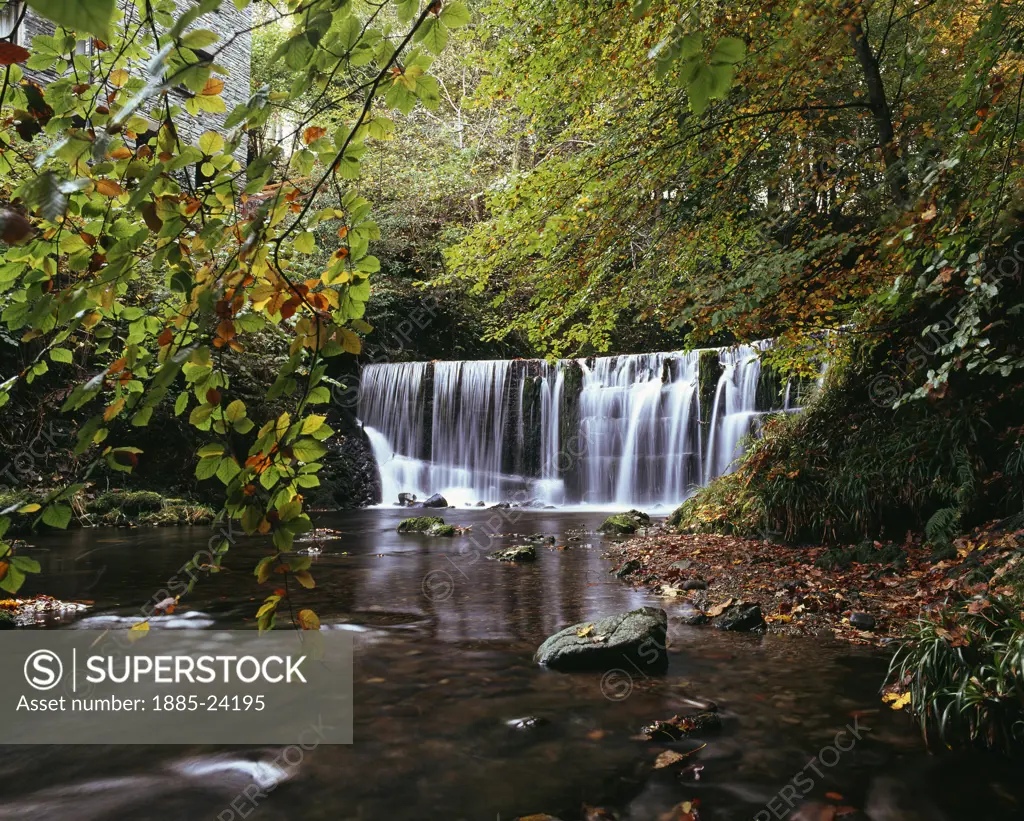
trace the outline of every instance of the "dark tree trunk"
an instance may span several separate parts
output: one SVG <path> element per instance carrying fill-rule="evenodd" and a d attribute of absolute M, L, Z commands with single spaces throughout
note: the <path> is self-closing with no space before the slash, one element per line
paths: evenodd
<path fill-rule="evenodd" d="M 892 123 L 892 118 L 878 62 L 860 22 L 856 22 L 851 32 L 851 38 L 855 53 L 864 74 L 869 104 L 884 162 L 887 180 L 893 197 L 898 205 L 903 206 L 907 199 L 908 179 L 905 167 L 902 162 Z"/>

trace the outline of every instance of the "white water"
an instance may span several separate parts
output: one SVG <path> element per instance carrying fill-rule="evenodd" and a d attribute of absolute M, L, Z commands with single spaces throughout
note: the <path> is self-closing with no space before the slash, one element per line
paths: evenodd
<path fill-rule="evenodd" d="M 756 419 L 771 408 L 755 407 L 761 370 L 758 344 L 717 350 L 722 370 L 710 408 L 700 408 L 698 381 L 700 351 L 627 355 L 551 363 L 521 360 L 446 362 L 365 366 L 362 378 L 359 411 L 379 467 L 384 504 L 394 504 L 400 492 L 414 493 L 420 500 L 438 491 L 452 504 L 503 501 L 512 493 L 548 504 L 582 504 L 609 507 L 675 505 L 715 477 L 731 470 Z M 567 388 L 569 372 L 583 383 L 577 398 Z M 579 416 L 574 432 L 564 429 L 570 413 Z M 774 403 L 789 410 L 788 391 Z M 429 398 L 425 387 L 431 374 L 433 387 Z"/>

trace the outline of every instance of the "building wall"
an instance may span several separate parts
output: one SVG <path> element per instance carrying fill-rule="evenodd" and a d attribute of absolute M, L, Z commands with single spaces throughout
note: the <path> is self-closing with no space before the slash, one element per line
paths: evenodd
<path fill-rule="evenodd" d="M 221 41 L 210 47 L 211 53 L 220 49 L 213 62 L 227 71 L 227 75 L 213 74 L 225 83 L 222 95 L 227 110 L 224 114 L 201 112 L 197 118 L 187 113 L 184 107 L 190 93 L 182 87 L 170 89 L 169 95 L 172 103 L 182 110 L 175 122 L 180 138 L 194 145 L 202 133 L 210 130 L 223 132 L 223 124 L 235 105 L 246 102 L 251 95 L 250 89 L 251 19 L 250 7 L 239 11 L 230 0 L 224 0 L 217 13 L 205 15 L 188 29 L 210 29 L 221 35 Z M 30 49 L 32 38 L 41 34 L 54 34 L 53 24 L 29 10 L 23 20 L 17 41 Z M 244 165 L 246 161 L 246 145 L 244 140 L 234 156 Z M 27 75 L 45 83 L 55 77 L 27 71 Z M 178 0 L 178 8 L 186 8 L 193 4 L 188 0 Z M 223 46 L 233 36 L 230 45 Z"/>

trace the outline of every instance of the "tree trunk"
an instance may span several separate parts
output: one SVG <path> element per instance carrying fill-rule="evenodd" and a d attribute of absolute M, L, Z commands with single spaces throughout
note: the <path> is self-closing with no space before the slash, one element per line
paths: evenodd
<path fill-rule="evenodd" d="M 902 162 L 894 132 L 891 113 L 877 59 L 872 50 L 860 22 L 856 22 L 850 34 L 855 53 L 863 72 L 867 89 L 869 107 L 873 118 L 886 172 L 886 176 L 893 198 L 899 206 L 904 206 L 907 199 L 908 179 L 905 167 Z"/>

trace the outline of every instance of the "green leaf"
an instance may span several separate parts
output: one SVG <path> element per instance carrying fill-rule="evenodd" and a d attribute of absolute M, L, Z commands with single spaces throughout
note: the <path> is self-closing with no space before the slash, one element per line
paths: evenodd
<path fill-rule="evenodd" d="M 229 422 L 234 423 L 246 416 L 246 407 L 243 401 L 238 399 L 231 401 L 225 410 L 225 419 Z"/>
<path fill-rule="evenodd" d="M 746 52 L 746 43 L 741 39 L 733 37 L 725 37 L 718 40 L 712 53 L 710 61 L 712 65 L 717 65 L 726 64 L 733 65 L 739 63 L 744 59 Z"/>
<path fill-rule="evenodd" d="M 415 17 L 419 9 L 419 0 L 400 0 L 397 4 L 397 12 L 398 18 L 401 23 L 408 23 Z"/>
<path fill-rule="evenodd" d="M 310 254 L 315 250 L 315 238 L 312 232 L 306 231 L 297 235 L 293 243 L 294 248 L 301 253 Z"/>
<path fill-rule="evenodd" d="M 183 45 L 191 49 L 203 49 L 217 42 L 221 37 L 215 32 L 207 29 L 199 29 L 186 33 L 181 39 Z"/>
<path fill-rule="evenodd" d="M 0 588 L 10 593 L 15 593 L 19 590 L 25 579 L 24 573 L 18 568 L 12 565 L 9 565 L 6 573 L 0 581 Z"/>
<path fill-rule="evenodd" d="M 55 362 L 66 363 L 73 363 L 73 356 L 71 351 L 61 348 L 52 348 L 49 354 L 51 360 Z"/>
<path fill-rule="evenodd" d="M 109 37 L 110 25 L 114 17 L 116 5 L 115 0 L 28 0 L 28 5 L 45 17 L 61 26 L 81 33 L 85 32 L 102 37 Z"/>
<path fill-rule="evenodd" d="M 439 15 L 439 20 L 446 26 L 450 28 L 458 28 L 469 24 L 471 20 L 471 16 L 468 8 L 465 3 L 456 0 L 456 2 L 451 2 L 444 5 Z"/>
<path fill-rule="evenodd" d="M 72 517 L 72 510 L 70 506 L 62 504 L 52 504 L 45 509 L 42 516 L 42 521 L 49 526 L 61 529 L 66 529 Z"/>
<path fill-rule="evenodd" d="M 706 110 L 711 96 L 713 81 L 714 79 L 710 67 L 700 64 L 692 80 L 686 85 L 689 98 L 689 106 L 692 112 L 699 115 Z"/>
<path fill-rule="evenodd" d="M 228 457 L 221 461 L 216 473 L 217 478 L 221 480 L 224 485 L 228 485 L 234 477 L 240 473 L 241 469 L 237 462 L 232 458 Z"/>
<path fill-rule="evenodd" d="M 322 456 L 327 453 L 327 447 L 312 439 L 301 439 L 292 446 L 292 451 L 294 456 L 301 461 L 306 462 L 314 462 Z"/>
<path fill-rule="evenodd" d="M 39 573 L 41 569 L 40 563 L 36 560 L 28 557 L 20 556 L 13 556 L 10 560 L 10 564 L 25 573 Z"/>
<path fill-rule="evenodd" d="M 416 34 L 416 40 L 424 45 L 427 50 L 439 55 L 447 44 L 447 27 L 438 19 L 432 19 L 429 17 L 423 21 L 423 25 Z"/>
<path fill-rule="evenodd" d="M 220 153 L 224 148 L 225 143 L 223 137 L 217 133 L 212 131 L 208 131 L 201 135 L 198 141 L 199 148 L 208 156 L 212 156 Z"/>
<path fill-rule="evenodd" d="M 199 448 L 197 455 L 203 458 L 214 456 L 221 456 L 224 451 L 224 445 L 215 442 L 206 444 Z"/>
<path fill-rule="evenodd" d="M 216 475 L 221 460 L 219 456 L 201 459 L 198 463 L 195 471 L 196 479 L 201 480 L 208 479 Z"/>
<path fill-rule="evenodd" d="M 632 14 L 634 21 L 639 21 L 647 12 L 651 4 L 652 0 L 636 0 L 633 5 Z"/>
<path fill-rule="evenodd" d="M 147 406 L 139 410 L 131 419 L 131 425 L 139 427 L 146 426 L 149 422 L 153 412 L 153 407 Z"/>
<path fill-rule="evenodd" d="M 176 416 L 181 415 L 187 407 L 190 395 L 186 392 L 179 394 L 175 402 L 174 411 Z"/>

